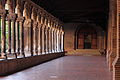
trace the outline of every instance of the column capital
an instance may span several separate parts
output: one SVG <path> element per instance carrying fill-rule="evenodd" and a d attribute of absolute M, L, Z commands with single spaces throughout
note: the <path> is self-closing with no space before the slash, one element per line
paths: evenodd
<path fill-rule="evenodd" d="M 38 26 L 38 22 L 34 21 L 33 22 L 33 26 L 36 27 Z"/>
<path fill-rule="evenodd" d="M 18 16 L 17 21 L 22 22 L 25 20 L 25 17 L 21 17 L 23 16 L 19 17 Z"/>
<path fill-rule="evenodd" d="M 7 18 L 8 20 L 12 20 L 12 21 L 16 20 L 17 15 L 14 13 L 9 13 L 11 14 L 7 14 Z"/>
<path fill-rule="evenodd" d="M 38 23 L 38 27 L 41 28 L 42 28 L 42 24 L 40 23 Z"/>
<path fill-rule="evenodd" d="M 4 9 L 0 9 L 0 15 L 6 14 L 6 10 Z"/>
<path fill-rule="evenodd" d="M 24 23 L 24 27 L 31 27 L 31 23 L 34 21 L 31 19 L 26 19 Z"/>

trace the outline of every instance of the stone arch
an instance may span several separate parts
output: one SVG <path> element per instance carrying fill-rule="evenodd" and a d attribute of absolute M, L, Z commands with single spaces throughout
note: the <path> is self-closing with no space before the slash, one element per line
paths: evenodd
<path fill-rule="evenodd" d="M 74 48 L 75 50 L 78 49 L 78 41 L 77 43 L 78 37 L 77 39 L 78 35 L 78 34 L 81 28 L 87 26 L 89 26 L 93 28 L 93 30 L 94 28 L 97 34 L 97 42 L 98 40 L 97 45 L 97 49 L 104 49 L 105 47 L 105 42 L 104 38 L 105 34 L 104 30 L 99 26 L 96 25 L 92 23 L 83 23 L 78 25 L 77 26 L 75 30 L 74 37 L 75 35 L 74 40 Z M 104 42 L 104 45 L 99 44 L 101 43 Z"/>

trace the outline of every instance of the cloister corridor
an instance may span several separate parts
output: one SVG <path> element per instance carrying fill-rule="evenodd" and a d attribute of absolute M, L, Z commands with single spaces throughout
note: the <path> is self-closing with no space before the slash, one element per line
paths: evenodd
<path fill-rule="evenodd" d="M 0 0 L 0 80 L 120 80 L 120 0 Z"/>
<path fill-rule="evenodd" d="M 112 80 L 112 74 L 108 69 L 107 63 L 105 57 L 103 56 L 63 56 L 65 57 L 58 58 L 42 64 L 35 66 L 30 68 L 13 74 L 8 76 L 0 77 L 0 80 Z"/>

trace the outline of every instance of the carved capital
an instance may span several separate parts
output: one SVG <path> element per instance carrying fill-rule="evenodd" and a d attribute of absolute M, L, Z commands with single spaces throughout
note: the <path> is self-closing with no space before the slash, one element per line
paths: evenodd
<path fill-rule="evenodd" d="M 17 16 L 15 13 L 11 13 L 7 15 L 7 19 L 10 20 L 15 20 Z"/>
<path fill-rule="evenodd" d="M 22 17 L 18 17 L 17 20 L 17 21 L 22 22 L 26 19 L 25 18 L 21 16 Z"/>
<path fill-rule="evenodd" d="M 37 27 L 38 26 L 38 22 L 33 22 L 33 27 Z"/>
<path fill-rule="evenodd" d="M 32 21 L 31 19 L 27 19 L 26 21 L 25 19 L 24 26 L 25 27 L 31 27 Z"/>
<path fill-rule="evenodd" d="M 4 9 L 0 9 L 0 15 L 6 14 L 6 10 Z"/>
<path fill-rule="evenodd" d="M 41 23 L 38 23 L 38 27 L 41 28 L 42 27 Z"/>

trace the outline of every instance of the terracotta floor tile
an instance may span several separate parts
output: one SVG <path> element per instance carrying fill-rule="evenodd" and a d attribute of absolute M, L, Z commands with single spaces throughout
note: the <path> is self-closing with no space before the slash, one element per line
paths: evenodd
<path fill-rule="evenodd" d="M 112 80 L 111 73 L 112 72 L 109 72 L 106 62 L 105 58 L 100 56 L 66 56 L 64 57 L 63 57 L 47 62 L 31 68 L 25 70 L 8 76 L 0 78 L 0 80 Z"/>

